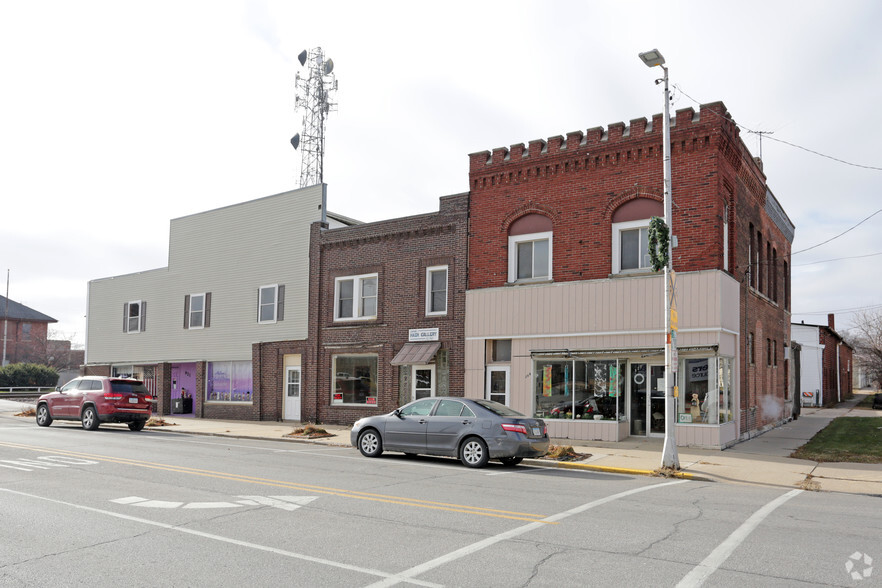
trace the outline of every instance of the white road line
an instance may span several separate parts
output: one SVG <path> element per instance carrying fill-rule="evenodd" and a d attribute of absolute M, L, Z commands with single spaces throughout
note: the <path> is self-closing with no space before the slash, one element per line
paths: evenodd
<path fill-rule="evenodd" d="M 177 532 L 252 549 L 271 553 L 282 556 L 327 566 L 385 578 L 393 578 L 398 576 L 380 570 L 362 567 L 297 553 L 249 542 L 159 522 L 105 510 L 40 496 L 0 487 L 0 491 L 29 498 L 41 500 L 70 507 L 81 510 L 105 515 L 129 521 L 157 527 Z M 437 584 L 416 580 L 402 580 L 395 581 L 406 581 L 410 583 L 431 588 L 442 588 Z"/>
<path fill-rule="evenodd" d="M 702 586 L 706 579 L 718 569 L 731 555 L 735 550 L 759 524 L 769 516 L 772 512 L 792 498 L 803 492 L 803 490 L 795 489 L 777 498 L 758 510 L 678 583 L 678 588 L 688 588 Z"/>
<path fill-rule="evenodd" d="M 688 480 L 678 480 L 669 482 L 642 487 L 626 491 L 593 501 L 555 515 L 550 516 L 540 521 L 530 523 L 491 537 L 482 540 L 409 569 L 370 585 L 368 588 L 376 588 L 392 586 L 401 582 L 413 582 L 415 577 L 456 560 L 472 554 L 503 541 L 508 540 L 539 528 L 547 528 L 547 523 L 556 522 L 619 499 L 646 491 L 684 483 Z"/>

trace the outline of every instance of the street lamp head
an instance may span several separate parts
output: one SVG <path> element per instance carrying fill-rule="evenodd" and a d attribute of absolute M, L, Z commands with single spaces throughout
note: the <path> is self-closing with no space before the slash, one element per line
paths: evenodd
<path fill-rule="evenodd" d="M 665 60 L 661 53 L 656 49 L 645 52 L 639 53 L 639 56 L 641 59 L 648 67 L 661 66 L 665 63 Z"/>

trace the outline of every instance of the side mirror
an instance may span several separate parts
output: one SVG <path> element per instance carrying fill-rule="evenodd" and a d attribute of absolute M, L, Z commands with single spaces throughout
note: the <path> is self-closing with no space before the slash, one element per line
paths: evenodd
<path fill-rule="evenodd" d="M 400 418 L 402 418 L 400 411 L 400 409 L 395 409 L 392 414 L 397 417 Z"/>

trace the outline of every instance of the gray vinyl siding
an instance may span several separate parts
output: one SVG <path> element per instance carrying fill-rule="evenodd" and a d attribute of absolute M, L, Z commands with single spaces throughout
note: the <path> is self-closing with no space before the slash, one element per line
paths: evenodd
<path fill-rule="evenodd" d="M 168 267 L 142 272 L 94 280 L 89 283 L 88 306 L 87 359 L 88 364 L 194 361 L 251 360 L 251 345 L 256 342 L 307 339 L 310 224 L 321 219 L 322 185 L 311 187 L 171 220 Z M 269 324 L 258 324 L 258 288 L 272 284 L 285 285 L 284 320 Z M 185 295 L 211 292 L 211 327 L 200 329 L 183 329 Z M 139 333 L 123 333 L 122 326 L 123 303 L 137 300 L 147 301 L 146 330 Z"/>

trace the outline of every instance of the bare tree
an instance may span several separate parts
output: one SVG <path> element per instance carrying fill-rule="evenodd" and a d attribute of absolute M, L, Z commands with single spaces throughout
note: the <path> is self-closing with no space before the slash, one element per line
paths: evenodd
<path fill-rule="evenodd" d="M 878 390 L 882 379 L 882 310 L 856 312 L 854 320 L 854 327 L 850 332 L 850 342 L 855 350 L 856 360 L 864 370 L 870 380 Z"/>

